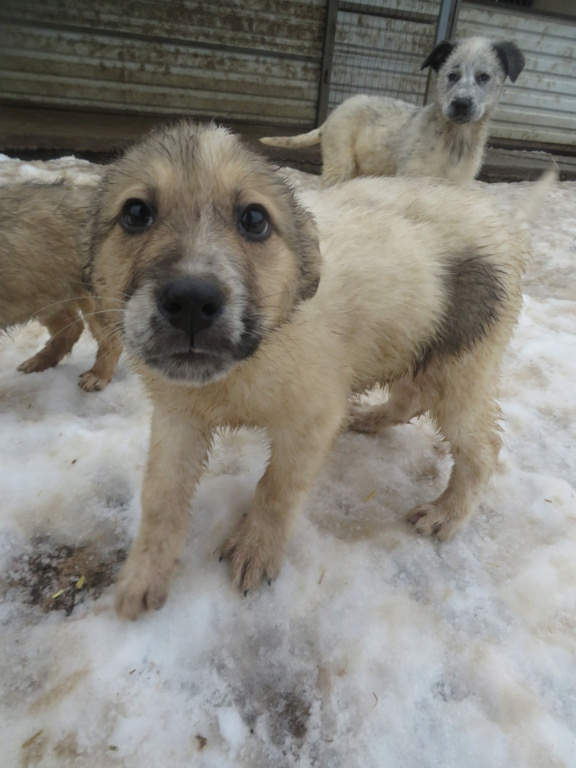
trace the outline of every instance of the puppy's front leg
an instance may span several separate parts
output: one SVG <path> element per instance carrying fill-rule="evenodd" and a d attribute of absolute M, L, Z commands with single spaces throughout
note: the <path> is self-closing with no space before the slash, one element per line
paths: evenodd
<path fill-rule="evenodd" d="M 18 371 L 24 373 L 40 372 L 57 365 L 65 356 L 71 352 L 73 347 L 80 337 L 84 328 L 84 324 L 75 307 L 67 304 L 48 316 L 43 316 L 40 321 L 48 329 L 50 336 L 43 349 L 18 366 Z"/>
<path fill-rule="evenodd" d="M 149 455 L 142 493 L 142 516 L 139 531 L 122 571 L 116 588 L 115 605 L 118 615 L 127 619 L 136 619 L 143 611 L 161 608 L 167 597 L 171 572 L 185 542 L 189 523 L 191 497 L 206 464 L 211 442 L 211 432 L 202 428 L 175 408 L 173 412 L 155 405 L 153 412 Z"/>
<path fill-rule="evenodd" d="M 334 409 L 324 421 L 308 425 L 298 424 L 299 432 L 291 426 L 270 430 L 272 441 L 270 462 L 256 489 L 255 496 L 249 512 L 223 546 L 222 557 L 229 560 L 232 582 L 244 591 L 255 588 L 263 578 L 272 579 L 279 574 L 285 546 L 293 519 L 305 499 L 307 492 L 314 481 L 339 430 L 346 414 L 346 404 L 342 403 L 342 409 Z"/>
<path fill-rule="evenodd" d="M 94 301 L 90 300 L 89 310 L 82 307 L 85 319 L 92 334 L 96 340 L 98 345 L 97 353 L 95 362 L 91 369 L 80 375 L 78 383 L 81 389 L 90 392 L 103 390 L 111 380 L 122 351 L 122 344 L 119 333 L 116 329 L 113 321 L 119 310 L 111 310 L 107 312 L 100 310 Z"/>

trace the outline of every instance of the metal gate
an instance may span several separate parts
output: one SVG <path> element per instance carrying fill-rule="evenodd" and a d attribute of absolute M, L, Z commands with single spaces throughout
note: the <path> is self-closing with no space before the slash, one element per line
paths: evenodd
<path fill-rule="evenodd" d="M 348 97 L 358 93 L 378 94 L 401 99 L 417 104 L 424 104 L 428 73 L 420 70 L 422 62 L 433 47 L 441 4 L 441 0 L 370 0 L 362 3 L 343 2 L 339 4 L 328 106 L 331 110 Z"/>

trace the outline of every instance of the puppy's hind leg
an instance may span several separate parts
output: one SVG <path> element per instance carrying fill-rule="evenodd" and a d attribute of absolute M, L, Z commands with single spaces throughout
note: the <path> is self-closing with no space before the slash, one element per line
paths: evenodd
<path fill-rule="evenodd" d="M 327 188 L 346 181 L 355 177 L 358 175 L 357 168 L 353 158 L 349 153 L 344 153 L 340 154 L 331 152 L 330 154 L 326 153 L 323 163 L 323 168 L 320 182 L 322 188 Z"/>
<path fill-rule="evenodd" d="M 321 143 L 322 150 L 323 168 L 321 178 L 321 187 L 326 188 L 353 178 L 358 175 L 358 169 L 353 152 L 353 144 L 348 135 L 343 135 L 332 126 L 328 125 L 324 130 Z"/>
<path fill-rule="evenodd" d="M 25 373 L 39 372 L 55 366 L 69 353 L 82 334 L 84 328 L 84 324 L 76 308 L 65 306 L 50 315 L 39 318 L 42 323 L 50 331 L 51 336 L 42 349 L 35 355 L 18 366 L 18 371 Z"/>
<path fill-rule="evenodd" d="M 447 540 L 477 508 L 480 503 L 482 494 L 495 466 L 501 443 L 498 421 L 500 411 L 495 400 L 498 366 L 486 365 L 483 371 L 481 365 L 471 366 L 456 361 L 448 367 L 462 369 L 444 371 L 440 381 L 436 378 L 434 390 L 442 393 L 442 398 L 430 403 L 429 410 L 444 437 L 449 441 L 453 465 L 447 489 L 435 501 L 419 505 L 408 513 L 407 518 L 417 532 L 426 535 L 437 535 L 440 540 Z"/>
<path fill-rule="evenodd" d="M 372 406 L 360 405 L 352 405 L 349 410 L 349 417 L 348 428 L 354 431 L 370 434 L 377 434 L 383 432 L 390 426 L 405 423 L 422 413 L 421 400 L 421 389 L 409 375 L 390 385 L 388 400 L 382 404 Z"/>

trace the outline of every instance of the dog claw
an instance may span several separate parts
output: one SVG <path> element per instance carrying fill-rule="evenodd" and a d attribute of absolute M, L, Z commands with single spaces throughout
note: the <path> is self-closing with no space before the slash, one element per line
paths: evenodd
<path fill-rule="evenodd" d="M 409 514 L 406 518 L 409 523 L 414 526 L 420 519 L 426 515 L 426 512 L 422 511 L 420 511 L 413 513 Z"/>
<path fill-rule="evenodd" d="M 452 536 L 454 532 L 458 529 L 464 516 L 457 516 L 450 514 L 440 505 L 433 503 L 420 505 L 406 515 L 407 520 L 418 534 L 429 536 L 437 536 L 440 541 L 444 541 Z"/>

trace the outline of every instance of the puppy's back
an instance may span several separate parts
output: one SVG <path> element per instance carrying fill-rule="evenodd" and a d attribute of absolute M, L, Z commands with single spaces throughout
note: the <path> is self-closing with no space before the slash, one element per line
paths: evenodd
<path fill-rule="evenodd" d="M 324 263 L 318 298 L 321 309 L 337 326 L 338 339 L 351 339 L 347 353 L 350 366 L 370 373 L 372 359 L 375 371 L 383 366 L 391 378 L 405 374 L 406 370 L 426 363 L 433 357 L 456 356 L 471 349 L 487 335 L 501 336 L 503 344 L 509 338 L 521 306 L 521 273 L 529 252 L 529 241 L 483 192 L 472 188 L 463 188 L 440 181 L 397 178 L 357 179 L 327 190 L 298 192 L 304 204 L 313 210 L 318 225 Z M 379 350 L 374 347 L 374 339 L 379 339 Z"/>
<path fill-rule="evenodd" d="M 86 229 L 93 189 L 59 181 L 50 185 L 27 182 L 0 186 L 0 303 L 0 329 L 28 321 L 34 314 L 61 301 L 84 295 L 85 291 L 82 285 L 82 242 Z"/>

